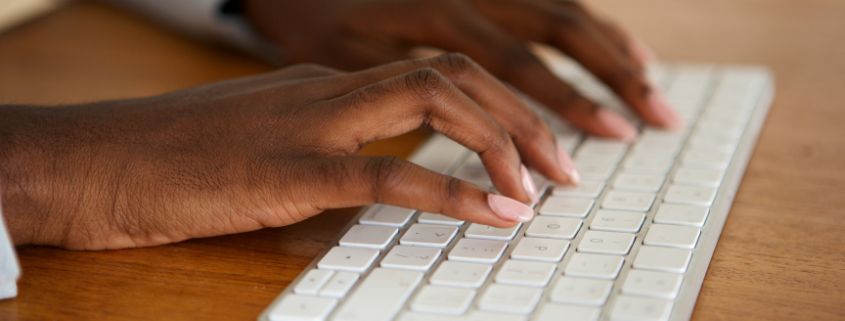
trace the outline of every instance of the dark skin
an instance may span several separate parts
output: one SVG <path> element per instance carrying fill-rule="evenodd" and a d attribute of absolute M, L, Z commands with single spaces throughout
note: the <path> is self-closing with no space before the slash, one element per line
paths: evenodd
<path fill-rule="evenodd" d="M 526 167 L 534 169 L 559 184 L 574 184 L 578 177 L 569 157 L 558 148 L 546 125 L 498 78 L 506 81 L 559 112 L 564 117 L 593 134 L 632 139 L 635 131 L 619 116 L 596 106 L 549 72 L 523 45 L 526 40 L 550 43 L 570 54 L 603 80 L 650 123 L 670 127 L 679 125 L 675 116 L 642 74 L 646 52 L 617 28 L 588 14 L 580 5 L 545 1 L 245 1 L 248 18 L 269 40 L 283 45 L 291 62 L 315 61 L 335 67 L 354 69 L 392 61 L 396 62 L 350 73 L 316 65 L 297 65 L 271 73 L 145 98 L 61 107 L 0 106 L 0 181 L 5 219 L 15 244 L 40 244 L 91 250 L 146 246 L 292 224 L 328 209 L 385 203 L 449 215 L 460 219 L 501 227 L 532 218 L 527 206 L 537 190 L 526 178 Z M 499 194 L 492 194 L 473 185 L 394 158 L 356 156 L 360 148 L 370 142 L 402 134 L 423 126 L 438 131 L 479 154 Z M 408 49 L 419 44 L 466 52 L 480 63 L 460 53 L 425 59 L 406 60 Z M 539 19 L 540 9 L 551 10 L 553 19 Z"/>

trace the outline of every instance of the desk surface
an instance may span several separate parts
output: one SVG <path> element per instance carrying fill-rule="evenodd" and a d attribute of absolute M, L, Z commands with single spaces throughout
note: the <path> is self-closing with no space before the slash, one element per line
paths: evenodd
<path fill-rule="evenodd" d="M 777 78 L 776 99 L 708 271 L 693 320 L 845 320 L 845 116 L 845 2 L 834 0 L 730 0 L 696 1 L 647 0 L 594 0 L 594 7 L 612 15 L 652 44 L 665 60 L 760 63 L 773 68 Z M 104 252 L 74 252 L 42 247 L 19 247 L 24 273 L 18 298 L 0 303 L 1 320 L 138 320 L 142 319 L 195 320 L 253 320 L 319 251 L 329 247 L 354 210 L 332 211 L 296 225 L 236 235 L 194 240 L 160 247 Z M 154 94 L 217 80 L 269 70 L 270 67 L 235 52 L 189 41 L 117 10 L 94 3 L 78 2 L 50 15 L 0 35 L 0 102 L 63 103 Z M 406 156 L 425 135 L 416 133 L 368 146 L 366 153 Z"/>

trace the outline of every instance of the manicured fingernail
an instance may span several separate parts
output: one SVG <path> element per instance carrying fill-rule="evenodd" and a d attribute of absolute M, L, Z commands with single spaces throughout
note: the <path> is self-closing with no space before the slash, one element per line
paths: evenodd
<path fill-rule="evenodd" d="M 661 125 L 671 129 L 676 129 L 682 126 L 682 121 L 676 111 L 671 107 L 666 98 L 659 90 L 653 90 L 649 95 L 648 100 L 648 104 L 657 117 Z"/>
<path fill-rule="evenodd" d="M 575 167 L 573 162 L 566 151 L 559 147 L 558 146 L 557 154 L 559 163 L 562 170 L 569 178 L 571 183 L 576 186 L 580 181 L 580 176 Z"/>
<path fill-rule="evenodd" d="M 537 201 L 538 195 L 537 188 L 532 177 L 527 169 L 524 165 L 520 165 L 523 187 L 528 194 L 531 198 L 533 203 Z"/>
<path fill-rule="evenodd" d="M 632 142 L 637 136 L 637 131 L 630 123 L 621 116 L 613 112 L 606 109 L 599 109 L 596 113 L 596 118 L 612 131 L 612 135 L 626 142 Z"/>
<path fill-rule="evenodd" d="M 510 221 L 514 221 L 525 222 L 530 221 L 533 217 L 533 210 L 526 205 L 518 201 L 501 195 L 493 194 L 488 194 L 488 203 L 491 209 L 501 218 Z"/>

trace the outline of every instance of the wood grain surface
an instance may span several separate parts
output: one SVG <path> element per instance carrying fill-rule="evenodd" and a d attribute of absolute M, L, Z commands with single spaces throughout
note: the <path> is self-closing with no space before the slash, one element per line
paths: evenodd
<path fill-rule="evenodd" d="M 845 320 L 845 1 L 835 0 L 640 0 L 595 0 L 588 3 L 623 24 L 649 42 L 663 60 L 753 63 L 769 66 L 776 75 L 777 90 L 773 106 L 713 258 L 694 315 L 693 320 Z M 194 240 L 152 248 L 96 252 L 75 252 L 29 245 L 18 249 L 24 273 L 18 298 L 0 302 L 0 320 L 253 320 L 320 251 L 331 245 L 355 210 L 332 211 L 292 226 L 229 236 Z M 187 39 L 124 12 L 98 3 L 74 1 L 61 10 L 0 35 L 0 103 L 56 104 L 151 95 L 209 82 L 271 70 L 270 66 L 235 51 Z M 367 146 L 366 153 L 407 156 L 427 134 L 419 132 Z"/>

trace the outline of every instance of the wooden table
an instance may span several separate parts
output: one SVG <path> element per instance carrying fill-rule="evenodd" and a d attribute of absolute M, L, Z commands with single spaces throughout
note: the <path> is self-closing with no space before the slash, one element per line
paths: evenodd
<path fill-rule="evenodd" d="M 694 320 L 845 320 L 845 134 L 845 2 L 836 0 L 724 0 L 696 1 L 648 0 L 595 0 L 593 6 L 613 16 L 649 42 L 665 60 L 747 62 L 769 65 L 777 76 L 777 96 L 715 254 L 694 313 Z M 0 320 L 197 320 L 253 320 L 317 253 L 331 245 L 354 210 L 333 211 L 296 225 L 231 236 L 195 240 L 153 248 L 98 252 L 76 252 L 32 246 L 18 248 L 24 272 L 18 299 L 0 302 Z M 54 104 L 154 94 L 208 82 L 269 70 L 268 66 L 236 52 L 190 41 L 118 10 L 95 3 L 82 2 L 0 35 L 0 103 L 20 102 Z M 405 156 L 425 137 L 421 132 L 369 146 L 367 153 Z"/>

